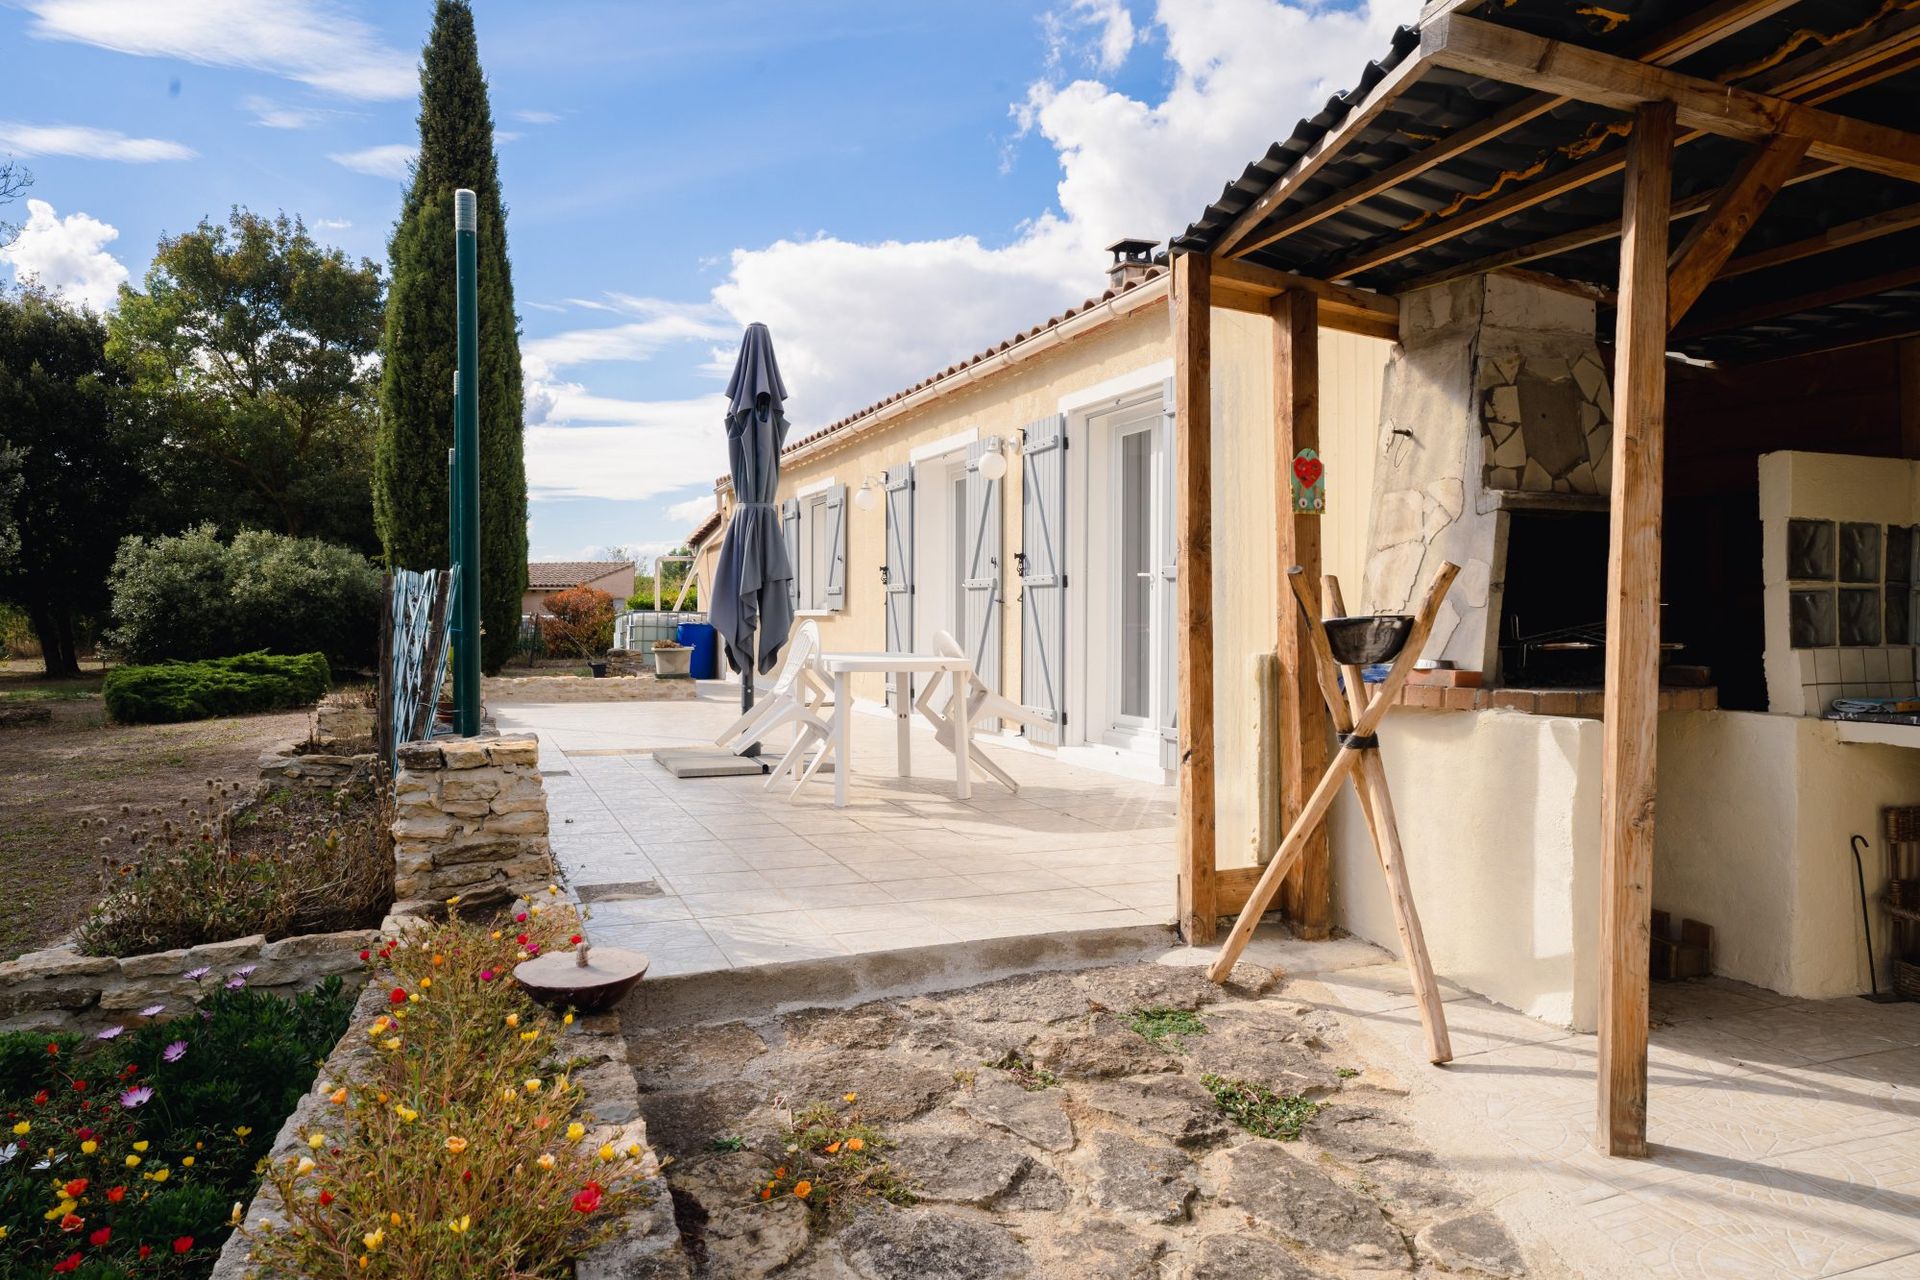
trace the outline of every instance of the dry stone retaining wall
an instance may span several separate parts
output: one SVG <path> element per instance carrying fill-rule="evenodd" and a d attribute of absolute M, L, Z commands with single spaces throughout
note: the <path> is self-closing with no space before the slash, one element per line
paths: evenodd
<path fill-rule="evenodd" d="M 112 1025 L 136 1026 L 150 1019 L 177 1016 L 221 985 L 238 977 L 251 987 L 286 996 L 309 989 L 330 975 L 340 975 L 352 986 L 363 981 L 357 952 L 375 943 L 377 931 L 357 930 L 290 937 L 271 942 L 261 935 L 122 958 L 84 956 L 71 944 L 34 952 L 0 965 L 0 1030 L 89 1031 Z"/>

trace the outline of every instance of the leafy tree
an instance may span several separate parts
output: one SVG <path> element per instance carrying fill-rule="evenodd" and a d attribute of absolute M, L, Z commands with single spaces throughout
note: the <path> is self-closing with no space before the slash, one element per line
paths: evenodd
<path fill-rule="evenodd" d="M 294 536 L 320 536 L 369 550 L 375 546 L 369 491 L 376 376 L 370 368 L 381 326 L 382 286 L 377 265 L 316 244 L 299 219 L 271 218 L 235 208 L 224 226 L 204 220 L 193 230 L 161 241 L 141 292 L 127 287 L 109 324 L 109 353 L 131 369 L 137 391 L 164 431 L 173 468 L 173 514 L 217 518 L 224 526 L 267 528 Z"/>
<path fill-rule="evenodd" d="M 479 367 L 477 374 L 480 445 L 482 663 L 493 672 L 513 653 L 526 577 L 527 548 L 522 379 L 510 267 L 486 82 L 480 66 L 471 10 L 465 0 L 437 0 L 434 27 L 423 54 L 419 154 L 401 216 L 389 244 L 391 282 L 382 343 L 381 415 L 374 462 L 375 522 L 388 559 L 395 566 L 424 569 L 448 563 L 447 457 L 452 441 L 455 305 L 453 191 L 464 186 L 477 192 Z"/>
<path fill-rule="evenodd" d="M 563 653 L 583 658 L 593 658 L 605 653 L 612 645 L 616 603 L 611 595 L 597 588 L 583 585 L 553 593 L 542 604 L 547 615 L 539 620 L 546 647 L 550 652 Z"/>
<path fill-rule="evenodd" d="M 105 324 L 91 311 L 69 309 L 36 288 L 0 296 L 0 447 L 19 458 L 19 475 L 9 507 L 10 522 L 17 531 L 18 551 L 0 571 L 0 599 L 17 605 L 29 616 L 49 676 L 76 674 L 83 623 L 105 605 L 105 579 L 139 482 L 131 457 L 135 450 L 125 412 L 125 374 L 107 355 Z"/>
<path fill-rule="evenodd" d="M 31 186 L 33 181 L 31 173 L 11 159 L 0 161 L 0 206 L 8 203 Z M 4 246 L 16 238 L 19 230 L 16 224 L 0 221 L 0 246 Z"/>

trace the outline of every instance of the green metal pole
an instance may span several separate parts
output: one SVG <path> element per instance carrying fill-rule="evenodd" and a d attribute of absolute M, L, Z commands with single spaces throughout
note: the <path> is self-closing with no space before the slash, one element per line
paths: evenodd
<path fill-rule="evenodd" d="M 461 188 L 454 193 L 456 256 L 457 362 L 455 408 L 454 528 L 458 541 L 459 587 L 457 643 L 454 652 L 455 730 L 461 736 L 474 736 L 480 729 L 481 564 L 479 510 L 480 491 L 477 374 L 478 361 L 476 255 L 477 203 L 475 192 Z"/>

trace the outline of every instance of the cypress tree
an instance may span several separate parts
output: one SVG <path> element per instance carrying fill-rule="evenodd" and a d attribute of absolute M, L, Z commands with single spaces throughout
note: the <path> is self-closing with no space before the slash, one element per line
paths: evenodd
<path fill-rule="evenodd" d="M 523 390 L 517 324 L 487 85 L 480 65 L 471 9 L 465 0 L 437 0 L 433 29 L 423 53 L 419 118 L 420 149 L 398 224 L 389 242 L 390 280 L 382 343 L 381 417 L 374 459 L 375 522 L 390 565 L 421 570 L 448 563 L 448 451 L 452 445 L 452 391 L 456 329 L 453 192 L 464 186 L 477 192 L 481 564 L 482 666 L 496 672 L 514 649 L 526 580 L 527 516 L 523 445 Z"/>

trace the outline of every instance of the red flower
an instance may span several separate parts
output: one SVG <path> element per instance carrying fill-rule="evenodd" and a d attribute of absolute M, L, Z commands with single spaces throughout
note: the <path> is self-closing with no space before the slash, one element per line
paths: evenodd
<path fill-rule="evenodd" d="M 53 1042 L 49 1042 L 46 1047 L 47 1053 L 51 1056 L 58 1056 L 60 1052 L 59 1044 Z M 68 1271 L 74 1268 L 67 1267 Z"/>
<path fill-rule="evenodd" d="M 469 1168 L 462 1171 L 462 1179 L 463 1183 L 471 1183 L 473 1176 L 473 1171 Z"/>
<path fill-rule="evenodd" d="M 89 1235 L 89 1243 L 94 1247 L 98 1248 L 106 1246 L 111 1238 L 112 1230 L 110 1226 L 97 1229 Z"/>
<path fill-rule="evenodd" d="M 138 1248 L 138 1259 L 143 1260 L 148 1258 L 152 1251 L 151 1246 L 147 1244 L 141 1244 Z"/>
<path fill-rule="evenodd" d="M 334 1197 L 330 1191 L 323 1190 L 319 1193 L 318 1202 L 321 1207 L 327 1207 L 333 1202 Z"/>
<path fill-rule="evenodd" d="M 577 1193 L 572 1199 L 572 1208 L 582 1214 L 591 1214 L 601 1206 L 602 1190 L 597 1183 L 589 1182 L 584 1189 Z"/>
<path fill-rule="evenodd" d="M 95 1134 L 91 1128 L 84 1127 L 76 1131 L 75 1136 L 82 1141 L 94 1138 Z"/>
<path fill-rule="evenodd" d="M 60 1221 L 59 1225 L 62 1230 L 68 1232 L 76 1231 L 84 1224 L 84 1219 L 72 1213 L 67 1213 Z"/>
<path fill-rule="evenodd" d="M 408 996 L 404 989 L 396 986 L 391 992 L 389 996 L 390 1004 L 399 1005 L 407 1002 Z"/>
<path fill-rule="evenodd" d="M 118 1185 L 108 1190 L 106 1194 L 107 1200 L 111 1203 L 119 1203 L 124 1200 L 126 1193 L 126 1189 L 124 1185 Z"/>
<path fill-rule="evenodd" d="M 571 945 L 578 945 L 583 941 L 582 936 L 578 934 L 571 935 L 569 940 Z"/>
<path fill-rule="evenodd" d="M 528 919 L 528 914 L 524 912 L 516 914 L 514 918 L 516 923 L 526 923 Z"/>
<path fill-rule="evenodd" d="M 53 1266 L 52 1270 L 55 1274 L 75 1272 L 81 1264 L 83 1256 L 79 1253 L 75 1252 Z"/>
<path fill-rule="evenodd" d="M 66 1197 L 77 1200 L 87 1189 L 89 1185 L 89 1180 L 84 1178 L 77 1178 L 65 1183 L 63 1190 Z"/>
<path fill-rule="evenodd" d="M 521 946 L 525 946 L 529 940 L 528 935 L 524 933 L 516 934 L 516 940 Z"/>
<path fill-rule="evenodd" d="M 79 1079 L 75 1079 L 72 1085 L 73 1090 L 77 1092 L 84 1092 L 88 1086 L 87 1081 Z"/>
<path fill-rule="evenodd" d="M 364 949 L 359 952 L 359 959 L 363 962 L 368 962 L 371 958 L 371 950 Z"/>
<path fill-rule="evenodd" d="M 43 1105 L 47 1103 L 49 1099 L 49 1095 L 47 1090 L 43 1089 L 36 1093 L 32 1100 L 36 1105 Z"/>
<path fill-rule="evenodd" d="M 183 1254 L 192 1249 L 194 1242 L 192 1236 L 182 1236 L 173 1241 L 173 1251 L 177 1254 Z"/>

